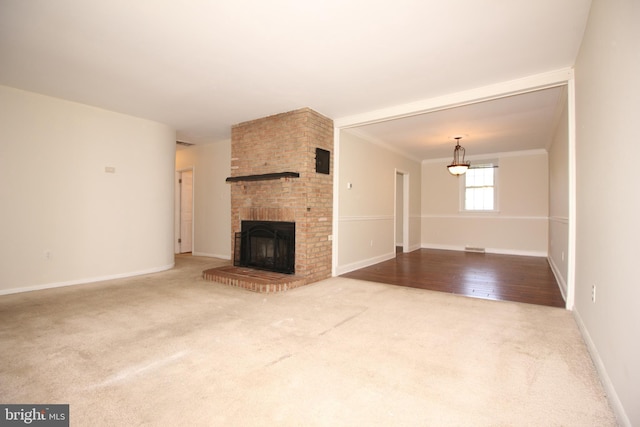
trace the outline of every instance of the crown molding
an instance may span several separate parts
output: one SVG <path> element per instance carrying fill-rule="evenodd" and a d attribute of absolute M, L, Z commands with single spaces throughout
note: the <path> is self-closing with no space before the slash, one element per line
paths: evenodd
<path fill-rule="evenodd" d="M 574 73 L 572 67 L 556 70 L 512 80 L 454 93 L 375 110 L 359 114 L 334 119 L 334 127 L 342 129 L 371 124 L 451 108 L 534 91 L 546 88 L 564 85 L 573 78 Z"/>

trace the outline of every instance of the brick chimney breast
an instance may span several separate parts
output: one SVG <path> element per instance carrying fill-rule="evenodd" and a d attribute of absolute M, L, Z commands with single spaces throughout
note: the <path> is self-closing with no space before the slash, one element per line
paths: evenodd
<path fill-rule="evenodd" d="M 332 235 L 333 201 L 333 152 L 334 130 L 333 121 L 309 108 L 297 110 L 233 125 L 231 132 L 231 179 L 239 179 L 231 182 L 232 248 L 235 244 L 235 234 L 241 231 L 242 220 L 263 221 L 284 221 L 296 223 L 295 265 L 295 275 L 305 278 L 306 284 L 331 277 L 332 243 L 328 237 Z M 316 172 L 316 148 L 329 151 L 329 174 Z M 286 172 L 299 173 L 299 177 L 284 176 L 273 179 L 246 180 L 241 177 L 270 174 L 280 174 Z"/>

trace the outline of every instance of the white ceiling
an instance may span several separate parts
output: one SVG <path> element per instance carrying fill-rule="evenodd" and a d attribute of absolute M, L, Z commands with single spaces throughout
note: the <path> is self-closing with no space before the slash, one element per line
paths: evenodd
<path fill-rule="evenodd" d="M 460 144 L 465 148 L 468 158 L 473 156 L 516 151 L 545 149 L 549 146 L 566 100 L 566 87 L 560 86 L 530 92 L 414 116 L 357 127 L 348 131 L 394 148 L 398 151 L 420 160 L 451 157 L 456 143 L 455 137 L 461 137 Z"/>
<path fill-rule="evenodd" d="M 228 140 L 232 124 L 307 106 L 334 119 L 574 66 L 589 11 L 591 0 L 405 0 L 387 1 L 365 0 L 108 0 L 0 0 L 0 84 L 6 85 L 163 122 L 177 129 L 178 139 L 198 143 Z M 561 89 L 546 90 L 363 127 L 354 131 L 364 132 L 418 158 L 447 157 L 455 144 L 446 138 L 467 133 L 462 142 L 468 154 L 544 147 L 548 142 L 559 102 L 564 102 Z M 519 144 L 505 147 L 501 141 Z"/>

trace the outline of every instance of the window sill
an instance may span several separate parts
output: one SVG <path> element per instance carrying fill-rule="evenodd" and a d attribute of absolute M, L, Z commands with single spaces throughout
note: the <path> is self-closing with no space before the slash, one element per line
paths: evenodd
<path fill-rule="evenodd" d="M 469 214 L 478 215 L 476 214 L 485 215 L 496 215 L 500 213 L 500 211 L 498 210 L 460 210 L 459 213 L 464 214 Z"/>

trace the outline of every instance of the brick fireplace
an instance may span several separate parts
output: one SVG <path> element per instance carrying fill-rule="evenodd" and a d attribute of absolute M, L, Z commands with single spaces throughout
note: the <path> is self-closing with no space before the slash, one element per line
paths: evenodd
<path fill-rule="evenodd" d="M 231 188 L 231 237 L 234 260 L 239 256 L 243 221 L 289 223 L 295 223 L 295 260 L 292 274 L 264 272 L 236 264 L 236 268 L 227 268 L 223 278 L 210 270 L 203 275 L 208 279 L 257 291 L 268 292 L 288 289 L 331 277 L 332 245 L 330 238 L 332 230 L 333 176 L 333 121 L 308 108 L 293 111 L 237 124 L 232 127 L 231 152 L 231 175 L 227 179 Z M 232 272 L 235 277 L 228 277 Z"/>

